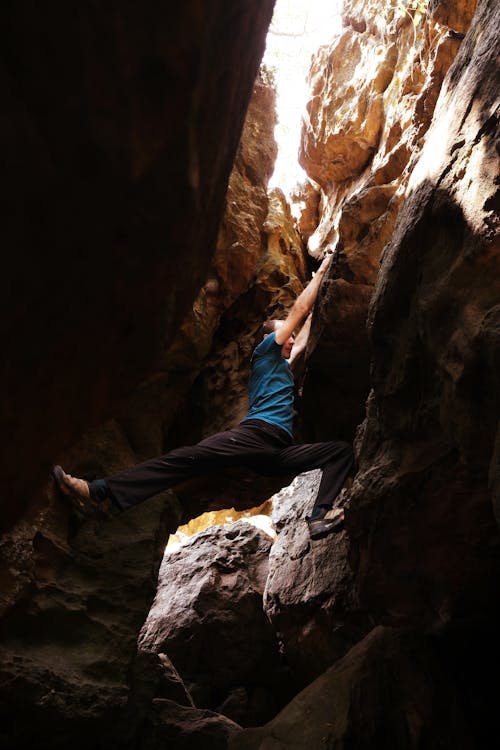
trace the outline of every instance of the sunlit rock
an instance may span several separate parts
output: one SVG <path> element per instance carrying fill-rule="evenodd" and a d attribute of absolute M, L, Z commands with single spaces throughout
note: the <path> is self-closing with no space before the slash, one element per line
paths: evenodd
<path fill-rule="evenodd" d="M 443 80 L 461 44 L 461 35 L 452 33 L 437 10 L 451 7 L 449 3 L 435 3 L 433 14 L 427 8 L 427 2 L 393 4 L 352 0 L 344 6 L 345 31 L 331 45 L 320 50 L 311 67 L 311 99 L 304 125 L 301 163 L 311 177 L 321 185 L 318 226 L 308 240 L 309 251 L 317 256 L 328 249 L 336 254 L 325 289 L 325 302 L 314 322 L 310 347 L 310 365 L 304 385 L 304 413 L 310 436 L 327 438 L 339 435 L 351 440 L 362 416 L 369 389 L 369 351 L 365 331 L 369 300 L 378 272 L 383 249 L 390 240 L 404 199 L 410 189 L 409 180 L 422 148 Z M 475 0 L 461 7 L 460 29 L 467 27 L 473 16 Z M 332 162 L 333 143 L 339 152 Z"/>
<path fill-rule="evenodd" d="M 290 199 L 292 206 L 292 211 L 296 221 L 298 232 L 306 245 L 310 237 L 317 227 L 319 219 L 319 211 L 320 191 L 311 181 L 307 180 L 298 186 L 291 192 Z"/>
<path fill-rule="evenodd" d="M 498 617 L 500 566 L 500 540 L 492 509 L 497 493 L 498 450 L 495 446 L 500 408 L 498 389 L 500 374 L 500 247 L 498 241 L 498 121 L 495 113 L 499 91 L 494 81 L 499 43 L 500 8 L 497 3 L 480 2 L 474 21 L 444 82 L 423 150 L 410 178 L 409 193 L 399 215 L 392 240 L 387 247 L 370 312 L 369 329 L 373 353 L 371 394 L 366 422 L 359 437 L 360 472 L 354 485 L 348 527 L 356 551 L 360 591 L 364 604 L 384 622 L 407 623 L 443 628 L 456 621 Z"/>

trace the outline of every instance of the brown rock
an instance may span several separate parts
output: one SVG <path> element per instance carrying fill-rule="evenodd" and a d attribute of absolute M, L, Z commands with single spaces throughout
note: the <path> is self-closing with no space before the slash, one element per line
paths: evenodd
<path fill-rule="evenodd" d="M 297 229 L 302 239 L 305 244 L 318 226 L 319 218 L 319 210 L 320 192 L 317 186 L 314 186 L 311 181 L 307 180 L 298 186 L 291 193 L 290 198 L 293 208 L 294 215 L 296 219 Z"/>
<path fill-rule="evenodd" d="M 365 402 L 369 386 L 369 351 L 365 330 L 370 294 L 377 277 L 383 249 L 391 239 L 412 171 L 422 147 L 424 134 L 429 127 L 444 77 L 462 42 L 425 11 L 425 4 L 393 5 L 370 1 L 349 0 L 344 7 L 345 30 L 340 38 L 318 53 L 311 67 L 311 123 L 307 120 L 303 130 L 302 165 L 321 186 L 318 226 L 308 240 L 309 251 L 317 257 L 329 249 L 336 255 L 320 298 L 320 313 L 313 322 L 308 372 L 304 383 L 303 418 L 306 438 L 331 438 L 340 435 L 351 441 L 357 424 L 363 419 Z M 371 150 L 352 170 L 339 171 L 344 147 L 348 159 L 355 159 L 359 151 L 351 151 L 348 135 L 357 134 Z M 339 144 L 339 162 L 335 161 L 329 174 L 331 141 Z M 463 11 L 463 24 L 470 22 L 474 1 Z M 340 132 L 346 137 L 343 147 Z"/>
<path fill-rule="evenodd" d="M 498 221 L 495 208 L 498 204 L 498 124 L 493 112 L 499 94 L 494 83 L 500 9 L 496 3 L 480 2 L 473 24 L 445 80 L 422 154 L 410 178 L 410 193 L 401 210 L 393 238 L 387 248 L 370 315 L 373 393 L 359 447 L 361 469 L 354 486 L 348 528 L 357 550 L 361 601 L 383 622 L 409 622 L 438 628 L 450 621 L 497 616 L 500 563 L 500 541 L 492 510 L 487 473 L 494 489 L 495 443 L 500 407 L 498 396 L 500 336 L 499 317 L 500 303 Z"/>
<path fill-rule="evenodd" d="M 160 369 L 135 390 L 121 411 L 120 420 L 136 453 L 136 462 L 164 452 L 165 437 L 171 426 L 177 410 L 203 367 L 214 343 L 214 336 L 223 314 L 251 285 L 257 272 L 264 249 L 262 240 L 263 226 L 268 210 L 267 184 L 274 167 L 276 144 L 274 140 L 275 108 L 275 93 L 258 78 L 255 85 L 227 192 L 224 218 L 220 226 L 216 251 L 207 281 L 194 303 L 192 311 L 186 317 L 173 343 L 162 360 Z M 238 367 L 237 344 L 231 341 L 222 356 L 221 368 L 224 372 Z M 175 443 L 176 448 L 183 439 L 179 434 Z M 186 436 L 186 442 L 192 442 L 192 437 Z M 232 418 L 228 413 L 225 420 Z"/>

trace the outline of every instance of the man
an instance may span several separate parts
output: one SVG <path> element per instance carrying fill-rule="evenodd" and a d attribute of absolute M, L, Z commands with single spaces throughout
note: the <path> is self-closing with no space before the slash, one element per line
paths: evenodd
<path fill-rule="evenodd" d="M 324 471 L 311 516 L 307 519 L 311 539 L 318 539 L 343 527 L 343 511 L 339 510 L 333 517 L 327 517 L 334 500 L 342 488 L 353 467 L 353 454 L 350 444 L 338 441 L 292 445 L 294 383 L 288 362 L 294 343 L 294 331 L 311 310 L 330 260 L 328 255 L 309 284 L 301 293 L 284 321 L 270 320 L 264 324 L 264 338 L 254 351 L 249 389 L 250 401 L 248 413 L 237 427 L 204 439 L 196 445 L 175 449 L 167 454 L 144 462 L 128 470 L 101 480 L 90 482 L 66 474 L 60 466 L 54 467 L 54 476 L 61 491 L 79 506 L 95 505 L 109 497 L 114 505 L 123 511 L 187 479 L 232 466 L 245 466 L 265 476 L 296 474 L 320 467 Z"/>

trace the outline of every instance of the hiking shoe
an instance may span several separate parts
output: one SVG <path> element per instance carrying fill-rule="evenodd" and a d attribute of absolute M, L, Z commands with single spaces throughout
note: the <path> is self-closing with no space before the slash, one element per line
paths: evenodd
<path fill-rule="evenodd" d="M 94 515 L 98 505 L 90 498 L 90 491 L 88 482 L 83 479 L 77 478 L 65 473 L 61 466 L 55 465 L 52 472 L 57 486 L 64 497 L 68 499 L 72 508 L 79 517 L 83 519 Z"/>
<path fill-rule="evenodd" d="M 331 533 L 340 532 L 344 527 L 344 512 L 342 508 L 339 508 L 334 511 L 329 513 L 330 518 L 326 517 L 313 519 L 307 519 L 310 538 L 313 540 L 318 540 L 323 538 Z"/>

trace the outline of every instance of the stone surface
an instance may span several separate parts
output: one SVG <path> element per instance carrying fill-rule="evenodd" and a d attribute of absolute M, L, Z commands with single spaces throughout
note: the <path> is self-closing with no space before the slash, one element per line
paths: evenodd
<path fill-rule="evenodd" d="M 155 719 L 142 734 L 141 743 L 142 750 L 156 750 L 167 747 L 171 750 L 226 750 L 228 740 L 238 734 L 241 730 L 239 726 L 226 717 L 211 711 L 182 706 L 170 700 L 158 699 L 154 701 Z"/>
<path fill-rule="evenodd" d="M 95 744 L 98 736 L 105 746 L 130 746 L 147 709 L 131 687 L 131 672 L 135 656 L 137 636 L 154 596 L 157 575 L 168 530 L 176 525 L 175 507 L 168 493 L 123 516 L 109 520 L 90 519 L 78 525 L 65 505 L 53 494 L 42 517 L 32 520 L 38 531 L 33 538 L 33 525 L 20 522 L 11 535 L 2 540 L 2 590 L 4 595 L 0 653 L 0 711 L 3 747 L 86 748 Z"/>
<path fill-rule="evenodd" d="M 141 650 L 156 653 L 165 652 L 176 667 L 197 707 L 216 710 L 245 725 L 260 723 L 274 714 L 289 695 L 274 633 L 263 610 L 262 597 L 268 571 L 268 561 L 271 539 L 263 532 L 243 520 L 225 527 L 213 527 L 192 537 L 185 545 L 165 557 L 161 569 L 156 599 L 140 635 L 139 644 Z"/>
<path fill-rule="evenodd" d="M 383 748 L 444 750 L 476 748 L 454 686 L 443 671 L 433 652 L 432 644 L 420 636 L 399 633 L 390 629 L 376 628 L 345 656 L 297 696 L 277 717 L 262 728 L 244 730 L 229 741 L 228 750 L 302 750 L 306 748 L 329 748 L 341 750 L 351 748 Z"/>
<path fill-rule="evenodd" d="M 296 218 L 297 229 L 306 245 L 309 238 L 317 228 L 319 220 L 319 204 L 321 195 L 318 186 L 314 185 L 310 180 L 306 180 L 305 182 L 297 186 L 292 192 L 290 196 L 290 200 L 292 204 L 294 217 Z"/>
<path fill-rule="evenodd" d="M 452 621 L 498 617 L 500 558 L 500 541 L 492 510 L 489 480 L 495 497 L 496 456 L 495 445 L 500 409 L 498 394 L 499 376 L 500 244 L 498 240 L 498 95 L 496 57 L 498 53 L 499 4 L 485 1 L 479 3 L 476 17 L 445 80 L 421 156 L 411 175 L 408 195 L 402 209 L 391 241 L 386 250 L 369 318 L 373 353 L 372 376 L 373 392 L 369 402 L 367 421 L 359 438 L 360 471 L 354 486 L 348 525 L 358 570 L 361 597 L 366 607 L 384 622 L 415 624 L 438 628 Z"/>
<path fill-rule="evenodd" d="M 322 471 L 316 470 L 298 476 L 289 486 L 273 497 L 273 524 L 278 534 L 277 540 L 272 546 L 269 559 L 269 571 L 264 596 L 265 610 L 279 638 L 281 652 L 291 670 L 295 689 L 300 689 L 312 681 L 363 637 L 371 627 L 359 607 L 354 577 L 347 560 L 348 540 L 344 531 L 314 542 L 310 540 L 305 517 L 310 513 L 320 483 Z M 335 507 L 341 507 L 346 500 L 345 489 L 338 498 Z"/>
<path fill-rule="evenodd" d="M 451 3 L 435 3 L 433 12 L 426 12 L 427 2 L 390 4 L 373 0 L 348 0 L 343 9 L 344 29 L 341 35 L 319 51 L 313 60 L 310 73 L 311 95 L 302 135 L 301 164 L 312 179 L 321 185 L 317 228 L 308 237 L 308 251 L 317 257 L 329 248 L 335 255 L 322 295 L 321 314 L 315 318 L 309 350 L 309 369 L 303 386 L 304 398 L 303 410 L 307 438 L 330 439 L 336 437 L 352 440 L 356 428 L 364 416 L 364 404 L 370 388 L 369 373 L 370 352 L 365 331 L 369 300 L 376 280 L 383 248 L 390 240 L 412 171 L 422 147 L 425 134 L 430 124 L 443 79 L 460 46 L 461 36 L 450 32 L 445 19 L 452 25 Z M 466 30 L 472 18 L 476 2 L 461 2 L 457 13 L 461 19 L 452 29 Z"/>
<path fill-rule="evenodd" d="M 6 284 L 1 336 L 7 355 L 2 370 L 2 430 L 10 437 L 2 452 L 1 495 L 5 498 L 3 526 L 20 516 L 28 504 L 44 501 L 40 492 L 52 461 L 88 427 L 103 423 L 130 389 L 154 369 L 206 278 L 224 205 L 224 197 L 273 8 L 273 0 L 245 1 L 229 7 L 219 0 L 208 5 L 190 0 L 179 5 L 125 2 L 113 8 L 84 7 L 77 15 L 61 2 L 50 6 L 6 4 L 1 26 L 5 99 L 2 132 L 6 155 L 4 245 L 10 248 L 4 267 Z"/>

